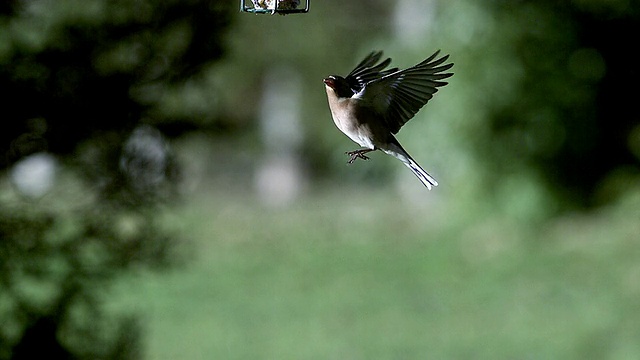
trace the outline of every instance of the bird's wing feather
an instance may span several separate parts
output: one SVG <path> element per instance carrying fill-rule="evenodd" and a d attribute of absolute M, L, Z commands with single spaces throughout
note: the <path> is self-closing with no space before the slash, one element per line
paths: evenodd
<path fill-rule="evenodd" d="M 452 63 L 442 65 L 449 58 L 448 54 L 436 60 L 439 50 L 431 56 L 415 66 L 399 71 L 392 72 L 366 83 L 363 89 L 356 96 L 371 103 L 375 111 L 383 117 L 390 131 L 394 134 L 426 104 L 438 90 L 437 88 L 447 84 L 447 82 L 439 81 L 454 75 L 450 73 L 442 73 L 452 67 Z"/>
<path fill-rule="evenodd" d="M 390 63 L 392 59 L 388 58 L 376 65 L 375 64 L 379 61 L 383 54 L 383 51 L 374 51 L 367 56 L 347 75 L 346 79 L 350 87 L 354 92 L 354 94 L 359 92 L 368 83 L 376 79 L 381 78 L 386 75 L 397 71 L 397 68 L 388 69 L 383 71 Z"/>

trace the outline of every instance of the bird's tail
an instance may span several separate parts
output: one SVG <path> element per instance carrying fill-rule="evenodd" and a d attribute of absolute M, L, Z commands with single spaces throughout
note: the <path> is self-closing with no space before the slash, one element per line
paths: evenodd
<path fill-rule="evenodd" d="M 395 144 L 392 143 L 389 149 L 380 149 L 384 151 L 384 152 L 397 158 L 405 164 L 414 174 L 422 183 L 429 190 L 438 185 L 437 181 L 428 173 L 416 162 L 411 157 L 400 145 L 399 143 Z"/>

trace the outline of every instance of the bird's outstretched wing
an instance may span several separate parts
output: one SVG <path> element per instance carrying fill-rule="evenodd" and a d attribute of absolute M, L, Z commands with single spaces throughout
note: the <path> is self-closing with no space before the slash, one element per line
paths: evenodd
<path fill-rule="evenodd" d="M 453 75 L 453 73 L 442 73 L 452 67 L 453 63 L 444 64 L 450 55 L 446 55 L 436 59 L 440 51 L 438 50 L 434 54 L 415 66 L 402 70 L 393 72 L 367 82 L 362 90 L 357 96 L 370 102 L 376 112 L 382 116 L 392 134 L 396 134 L 404 124 L 412 118 L 432 97 L 437 92 L 438 88 L 448 83 L 440 81 Z M 358 70 L 369 76 L 369 72 L 357 68 L 353 71 Z M 376 58 L 371 56 L 361 63 L 366 65 L 365 61 L 371 58 Z"/>
<path fill-rule="evenodd" d="M 350 87 L 355 94 L 361 91 L 366 84 L 372 81 L 399 70 L 397 68 L 393 68 L 382 71 L 385 68 L 390 64 L 392 58 L 388 58 L 377 65 L 375 65 L 383 55 L 383 51 L 374 51 L 367 56 L 347 75 L 346 79 Z"/>

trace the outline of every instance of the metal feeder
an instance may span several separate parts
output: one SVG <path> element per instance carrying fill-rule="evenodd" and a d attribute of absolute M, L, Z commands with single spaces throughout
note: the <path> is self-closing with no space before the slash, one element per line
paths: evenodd
<path fill-rule="evenodd" d="M 242 12 L 246 12 L 258 14 L 273 14 L 277 13 L 283 15 L 297 13 L 307 13 L 309 10 L 309 6 L 310 0 L 303 0 L 303 4 L 301 4 L 301 0 L 240 0 L 240 9 Z"/>

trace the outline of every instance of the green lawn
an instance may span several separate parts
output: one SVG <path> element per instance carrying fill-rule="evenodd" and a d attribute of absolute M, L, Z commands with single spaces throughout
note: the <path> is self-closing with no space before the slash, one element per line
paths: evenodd
<path fill-rule="evenodd" d="M 168 217 L 166 223 L 181 230 L 189 258 L 185 264 L 159 273 L 142 273 L 116 284 L 113 305 L 116 311 L 140 313 L 143 327 L 144 353 L 149 359 L 590 359 L 640 359 L 640 221 L 638 197 L 593 213 L 568 215 L 529 226 L 490 212 L 459 215 L 460 211 L 435 204 L 413 207 L 397 199 L 393 192 L 379 189 L 333 190 L 309 194 L 291 207 L 278 210 L 263 208 L 250 194 L 232 190 L 198 195 Z"/>

